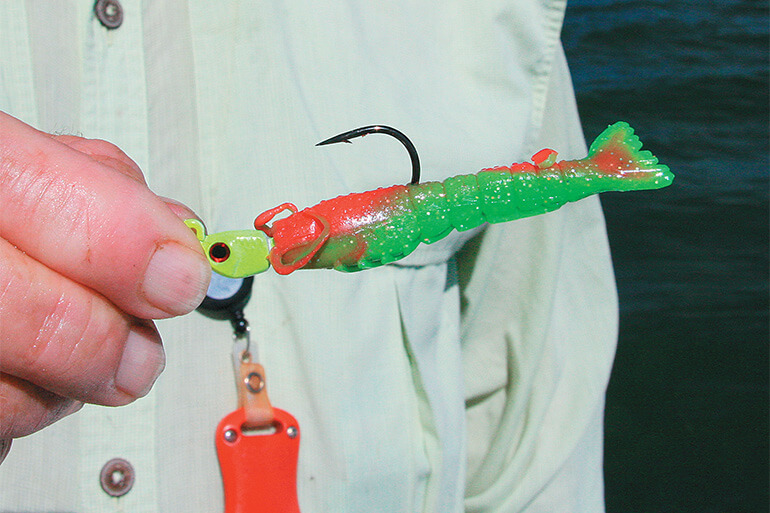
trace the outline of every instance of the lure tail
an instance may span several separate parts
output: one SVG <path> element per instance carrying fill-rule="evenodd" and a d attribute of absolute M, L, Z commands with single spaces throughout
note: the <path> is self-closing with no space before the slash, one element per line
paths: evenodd
<path fill-rule="evenodd" d="M 600 187 L 594 192 L 642 190 L 662 188 L 670 184 L 674 177 L 668 166 L 659 163 L 657 158 L 649 151 L 642 149 L 642 143 L 628 124 L 624 122 L 617 122 L 606 129 L 598 136 L 589 149 L 588 156 L 583 160 L 560 163 L 563 170 L 572 167 L 575 173 L 582 176 L 587 180 L 595 182 Z"/>
<path fill-rule="evenodd" d="M 557 155 L 554 150 L 544 149 L 532 156 L 532 163 L 513 164 L 509 167 L 498 167 L 484 170 L 477 175 L 479 203 L 468 200 L 466 204 L 480 204 L 479 215 L 471 222 L 453 223 L 451 227 L 461 230 L 473 227 L 483 222 L 500 223 L 553 211 L 566 204 L 603 192 L 655 189 L 669 185 L 674 177 L 668 167 L 659 163 L 650 151 L 642 150 L 642 144 L 630 126 L 624 122 L 617 122 L 603 131 L 592 144 L 587 157 L 577 160 L 556 161 Z M 451 183 L 457 179 L 448 179 L 445 184 Z M 469 187 L 472 194 L 476 191 Z"/>

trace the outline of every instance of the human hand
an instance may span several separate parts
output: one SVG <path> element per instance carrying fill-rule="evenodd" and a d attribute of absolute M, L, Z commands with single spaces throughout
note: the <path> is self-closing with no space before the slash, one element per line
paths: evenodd
<path fill-rule="evenodd" d="M 166 362 L 160 338 L 152 320 L 184 314 L 194 309 L 204 298 L 211 270 L 193 233 L 181 220 L 195 216 L 188 208 L 157 196 L 148 189 L 139 167 L 117 147 L 104 141 L 45 134 L 0 111 L 0 440 L 28 435 L 79 409 L 85 402 L 111 406 L 124 405 L 147 393 Z"/>

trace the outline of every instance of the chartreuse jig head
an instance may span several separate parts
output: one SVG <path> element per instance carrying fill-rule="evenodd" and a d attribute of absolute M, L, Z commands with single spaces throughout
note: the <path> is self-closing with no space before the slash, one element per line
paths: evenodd
<path fill-rule="evenodd" d="M 233 278 L 243 278 L 264 272 L 270 265 L 267 257 L 269 253 L 269 245 L 266 237 L 262 232 L 255 230 L 237 230 L 206 234 L 206 230 L 202 222 L 197 219 L 186 219 L 185 224 L 193 230 L 201 244 L 213 270 L 221 275 Z"/>

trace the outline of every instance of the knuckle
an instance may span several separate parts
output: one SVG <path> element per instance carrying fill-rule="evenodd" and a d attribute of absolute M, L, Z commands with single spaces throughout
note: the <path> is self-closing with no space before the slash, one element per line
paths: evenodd
<path fill-rule="evenodd" d="M 0 264 L 0 325 L 4 326 L 0 333 L 0 340 L 4 347 L 3 370 L 34 381 L 44 387 L 48 380 L 78 380 L 85 386 L 89 382 L 111 379 L 110 368 L 116 365 L 129 329 L 129 320 L 104 298 L 83 287 L 68 281 L 58 280 L 51 283 L 41 283 L 24 263 L 14 266 Z M 3 322 L 12 319 L 13 323 Z"/>
<path fill-rule="evenodd" d="M 37 346 L 48 349 L 38 360 L 38 367 L 55 364 L 59 378 L 83 380 L 83 385 L 90 381 L 111 379 L 112 374 L 109 370 L 117 365 L 121 347 L 127 335 L 127 328 L 124 322 L 117 322 L 109 308 L 105 308 L 105 302 L 92 295 L 85 295 L 77 300 L 67 297 L 61 297 L 49 311 L 43 320 L 38 333 Z"/>
<path fill-rule="evenodd" d="M 72 307 L 69 301 L 60 296 L 52 305 L 47 305 L 43 302 L 35 301 L 37 304 L 36 312 L 25 326 L 27 332 L 20 335 L 31 342 L 17 346 L 15 353 L 17 359 L 15 367 L 38 372 L 46 372 L 54 365 L 59 367 L 68 356 L 72 349 L 72 335 L 77 336 L 76 319 L 72 319 Z"/>
<path fill-rule="evenodd" d="M 41 197 L 46 195 L 55 181 L 55 175 L 47 171 L 47 156 L 41 152 L 32 152 L 22 155 L 6 151 L 0 157 L 0 180 L 5 191 L 4 200 L 0 206 L 0 219 L 21 219 L 36 212 L 36 208 Z"/>
<path fill-rule="evenodd" d="M 58 240 L 67 240 L 72 248 L 83 240 L 81 230 L 90 223 L 89 213 L 93 211 L 96 200 L 87 183 L 63 180 L 52 170 L 57 167 L 49 161 L 49 156 L 43 152 L 31 152 L 22 157 L 15 155 L 4 155 L 0 160 L 0 178 L 4 189 L 3 200 L 0 204 L 0 221 L 4 220 L 4 229 L 11 238 L 23 241 L 25 248 L 33 250 L 48 238 L 54 237 Z M 29 226 L 45 227 L 35 233 L 29 233 Z M 31 225 L 21 220 L 34 220 Z M 68 237 L 76 237 L 71 242 Z"/>
<path fill-rule="evenodd" d="M 116 145 L 103 139 L 93 138 L 95 139 L 83 139 L 81 147 L 84 152 L 91 154 L 104 155 L 118 157 L 122 157 L 128 159 L 127 155 Z"/>
<path fill-rule="evenodd" d="M 70 147 L 87 155 L 97 162 L 122 172 L 142 183 L 146 183 L 144 176 L 139 167 L 125 152 L 116 145 L 108 141 L 100 139 L 94 139 L 76 138 L 72 140 L 67 139 L 62 141 Z"/>

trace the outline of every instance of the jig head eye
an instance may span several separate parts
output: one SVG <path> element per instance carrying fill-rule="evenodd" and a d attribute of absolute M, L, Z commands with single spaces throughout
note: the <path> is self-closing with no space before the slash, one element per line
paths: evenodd
<path fill-rule="evenodd" d="M 221 263 L 225 261 L 229 258 L 230 254 L 230 249 L 228 245 L 222 242 L 219 242 L 212 245 L 209 250 L 209 256 L 212 261 L 217 263 Z"/>

